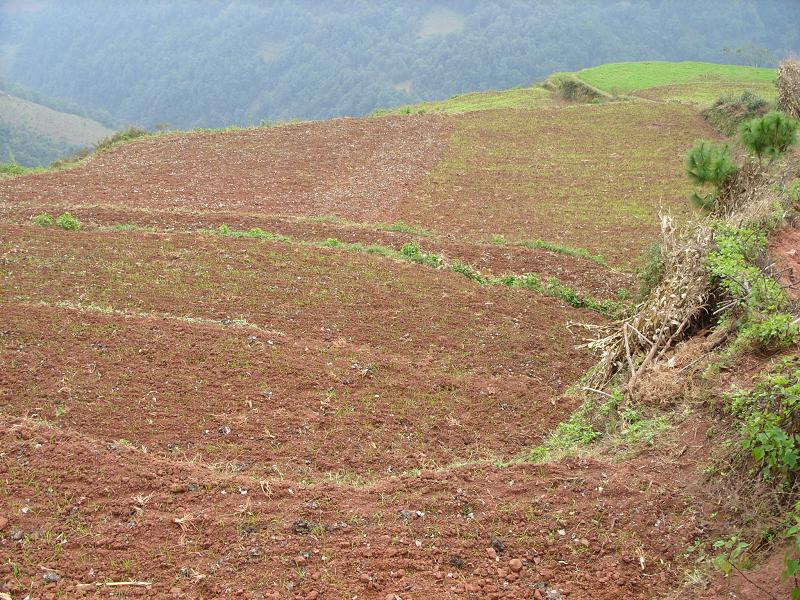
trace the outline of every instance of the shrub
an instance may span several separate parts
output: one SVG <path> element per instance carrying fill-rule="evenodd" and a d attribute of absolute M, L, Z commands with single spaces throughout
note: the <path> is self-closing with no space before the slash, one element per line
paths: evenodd
<path fill-rule="evenodd" d="M 690 198 L 694 204 L 703 209 L 710 210 L 718 198 L 719 189 L 731 175 L 737 171 L 732 159 L 729 146 L 725 144 L 717 145 L 702 139 L 695 142 L 694 146 L 690 149 L 685 158 L 686 175 L 695 183 L 702 185 L 712 184 L 716 188 L 709 194 L 703 195 L 693 192 Z"/>
<path fill-rule="evenodd" d="M 50 215 L 46 213 L 43 213 L 32 217 L 31 221 L 35 224 L 43 227 L 47 227 L 54 226 L 56 222 L 54 218 Z"/>
<path fill-rule="evenodd" d="M 784 348 L 794 344 L 797 338 L 799 329 L 792 314 L 781 313 L 776 313 L 755 321 L 746 327 L 742 333 L 745 337 L 752 340 L 762 349 L 775 349 Z"/>
<path fill-rule="evenodd" d="M 116 146 L 150 134 L 147 130 L 134 126 L 128 126 L 127 128 L 117 132 L 110 136 L 102 140 L 96 144 L 95 149 L 99 151 L 110 149 Z"/>
<path fill-rule="evenodd" d="M 0 175 L 21 175 L 26 173 L 28 169 L 12 160 L 8 162 L 4 163 L 0 163 Z"/>
<path fill-rule="evenodd" d="M 790 489 L 794 484 L 797 477 L 800 454 L 800 357 L 795 356 L 783 361 L 774 372 L 765 377 L 752 391 L 737 390 L 729 394 L 730 412 L 740 423 L 741 447 L 749 453 L 756 469 L 764 479 L 774 480 L 779 487 Z"/>
<path fill-rule="evenodd" d="M 585 103 L 600 102 L 606 98 L 605 94 L 571 74 L 564 73 L 551 76 L 544 87 L 547 89 L 553 89 L 558 96 L 565 100 Z"/>
<path fill-rule="evenodd" d="M 760 159 L 766 157 L 773 160 L 797 142 L 796 134 L 798 122 L 779 111 L 771 111 L 762 117 L 753 119 L 742 124 L 740 128 L 740 138 L 743 145 Z"/>
<path fill-rule="evenodd" d="M 401 247 L 400 254 L 404 257 L 416 263 L 432 267 L 438 267 L 440 262 L 439 257 L 433 254 L 429 254 L 422 251 L 418 243 L 412 241 L 406 243 Z"/>
<path fill-rule="evenodd" d="M 719 287 L 728 294 L 731 306 L 739 306 L 748 318 L 752 318 L 781 311 L 786 306 L 787 300 L 785 292 L 778 282 L 760 269 L 756 264 L 766 250 L 766 237 L 764 233 L 755 229 L 739 228 L 729 225 L 718 227 L 715 233 L 715 247 L 708 255 L 707 264 L 711 275 L 718 281 Z"/>
<path fill-rule="evenodd" d="M 75 231 L 81 229 L 82 225 L 79 220 L 70 213 L 66 212 L 59 216 L 56 220 L 56 225 L 65 230 Z"/>
<path fill-rule="evenodd" d="M 742 122 L 762 115 L 767 112 L 769 103 L 750 90 L 745 90 L 739 97 L 731 96 L 720 96 L 712 106 L 701 113 L 706 120 L 719 131 L 725 135 L 734 135 Z"/>

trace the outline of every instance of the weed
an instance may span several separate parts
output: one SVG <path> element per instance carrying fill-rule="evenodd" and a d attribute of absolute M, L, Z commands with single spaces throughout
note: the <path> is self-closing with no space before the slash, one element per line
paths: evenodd
<path fill-rule="evenodd" d="M 55 221 L 56 225 L 61 228 L 65 230 L 74 231 L 80 230 L 82 226 L 81 222 L 69 212 L 65 212 L 58 217 Z"/>
<path fill-rule="evenodd" d="M 793 512 L 790 515 L 790 525 L 784 532 L 785 537 L 791 540 L 791 548 L 785 558 L 785 567 L 781 577 L 785 580 L 792 579 L 794 584 L 792 590 L 792 600 L 800 599 L 800 581 L 798 581 L 798 574 L 800 574 L 800 502 L 796 502 Z"/>
<path fill-rule="evenodd" d="M 774 350 L 788 347 L 796 343 L 800 329 L 798 322 L 793 315 L 785 313 L 775 313 L 767 316 L 758 318 L 741 329 L 738 340 L 740 344 L 745 341 L 751 341 L 759 348 L 763 350 Z"/>
<path fill-rule="evenodd" d="M 536 239 L 538 240 L 520 242 L 518 245 L 533 249 L 542 249 L 567 255 L 587 259 L 602 265 L 607 265 L 606 260 L 600 255 L 595 255 L 586 249 L 582 248 L 575 248 L 545 241 Z"/>
<path fill-rule="evenodd" d="M 500 234 L 491 234 L 488 239 L 488 243 L 495 245 L 502 245 L 506 243 L 505 237 Z"/>
<path fill-rule="evenodd" d="M 586 402 L 565 421 L 561 422 L 543 444 L 532 449 L 526 459 L 536 463 L 546 462 L 577 447 L 590 445 L 602 435 L 593 422 L 593 414 L 604 418 L 610 416 L 623 399 L 620 393 L 616 393 L 599 407 L 592 399 Z"/>
<path fill-rule="evenodd" d="M 377 224 L 376 229 L 383 231 L 406 233 L 423 237 L 431 235 L 429 231 L 421 227 L 408 224 L 403 221 L 397 221 L 390 224 Z"/>
<path fill-rule="evenodd" d="M 56 222 L 54 218 L 50 215 L 46 213 L 42 213 L 31 218 L 31 221 L 35 224 L 43 227 L 47 227 L 54 226 Z"/>
<path fill-rule="evenodd" d="M 437 267 L 440 265 L 441 259 L 435 255 L 426 253 L 421 250 L 419 244 L 413 241 L 404 244 L 401 248 L 400 253 L 402 256 L 416 263 L 432 267 Z"/>
<path fill-rule="evenodd" d="M 753 459 L 755 468 L 763 478 L 773 480 L 781 487 L 791 488 L 797 476 L 800 457 L 800 358 L 795 356 L 781 362 L 773 373 L 767 376 L 750 392 L 737 390 L 728 395 L 729 409 L 739 424 L 742 449 L 748 451 Z"/>
<path fill-rule="evenodd" d="M 713 545 L 714 550 L 722 550 L 715 557 L 713 561 L 714 566 L 722 572 L 727 578 L 734 569 L 740 571 L 749 568 L 750 561 L 745 552 L 750 545 L 735 535 L 729 538 L 718 540 Z"/>
<path fill-rule="evenodd" d="M 487 280 L 479 274 L 471 265 L 458 261 L 454 261 L 450 268 L 454 272 L 458 273 L 473 281 L 481 283 L 485 282 Z"/>

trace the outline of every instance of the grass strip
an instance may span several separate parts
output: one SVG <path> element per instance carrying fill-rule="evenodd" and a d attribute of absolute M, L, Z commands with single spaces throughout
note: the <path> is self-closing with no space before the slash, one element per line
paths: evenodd
<path fill-rule="evenodd" d="M 310 247 L 321 247 L 334 248 L 350 252 L 373 254 L 392 259 L 408 261 L 437 269 L 446 270 L 460 274 L 474 282 L 483 285 L 500 285 L 533 291 L 545 295 L 561 299 L 574 307 L 588 309 L 610 319 L 617 319 L 625 312 L 624 303 L 612 300 L 602 300 L 580 293 L 553 277 L 543 279 L 536 273 L 516 274 L 508 274 L 500 276 L 485 276 L 471 265 L 457 260 L 451 261 L 440 255 L 423 251 L 416 242 L 409 242 L 403 245 L 400 250 L 379 244 L 366 245 L 359 242 L 344 242 L 335 238 L 329 238 L 322 240 L 301 240 L 289 236 L 267 232 L 257 227 L 249 230 L 234 230 L 224 224 L 215 230 L 199 230 L 203 233 L 221 235 L 228 237 L 258 239 L 269 241 L 276 241 Z"/>

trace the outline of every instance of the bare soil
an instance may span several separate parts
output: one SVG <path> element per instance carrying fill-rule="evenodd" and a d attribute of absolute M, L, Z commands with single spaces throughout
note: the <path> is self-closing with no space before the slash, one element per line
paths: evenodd
<path fill-rule="evenodd" d="M 583 293 L 606 299 L 636 288 L 631 266 L 656 229 L 651 219 L 682 171 L 678 149 L 700 119 L 680 106 L 658 111 L 636 103 L 628 120 L 623 107 L 526 111 L 493 111 L 487 116 L 424 116 L 304 123 L 268 129 L 171 135 L 140 140 L 96 156 L 73 170 L 0 180 L 0 591 L 18 598 L 133 597 L 339 599 L 369 598 L 646 599 L 673 592 L 694 567 L 683 554 L 688 545 L 719 527 L 718 507 L 707 505 L 698 465 L 707 455 L 702 426 L 677 428 L 675 443 L 630 452 L 631 458 L 569 458 L 543 465 L 528 463 L 529 452 L 576 408 L 571 389 L 593 363 L 581 324 L 602 324 L 600 315 L 527 290 L 480 285 L 457 273 L 377 256 L 299 243 L 329 238 L 399 247 L 413 238 L 426 250 L 468 262 L 487 274 L 532 272 L 553 277 Z M 534 238 L 608 253 L 614 269 L 583 258 L 512 244 Z M 225 224 L 291 235 L 297 242 L 237 239 L 199 231 Z M 30 216 L 71 211 L 86 225 L 82 232 L 34 226 Z M 460 170 L 464 126 L 482 139 L 483 167 Z M 384 230 L 398 220 L 429 230 L 428 235 Z M 123 223 L 154 230 L 106 231 L 101 228 Z M 615 126 L 642 126 L 636 139 Z M 584 137 L 599 118 L 605 133 Z M 598 153 L 602 136 L 611 137 L 609 153 Z M 507 236 L 500 246 L 490 243 L 493 234 Z M 662 204 L 678 207 L 674 193 Z"/>
<path fill-rule="evenodd" d="M 786 285 L 787 291 L 792 298 L 796 299 L 800 298 L 800 228 L 794 227 L 786 227 L 775 236 L 770 245 L 770 254 L 778 260 L 778 268 L 782 273 L 782 278 Z"/>
<path fill-rule="evenodd" d="M 0 538 L 0 549 L 12 552 L 25 577 L 16 578 L 5 564 L 4 585 L 16 595 L 32 592 L 37 597 L 80 597 L 81 584 L 131 580 L 153 583 L 145 588 L 120 588 L 112 593 L 118 597 L 373 598 L 536 598 L 557 590 L 562 598 L 651 598 L 681 578 L 683 565 L 672 558 L 707 527 L 707 519 L 684 484 L 674 478 L 674 466 L 656 457 L 613 468 L 595 461 L 573 460 L 543 466 L 519 465 L 500 470 L 488 467 L 457 468 L 392 479 L 364 488 L 319 484 L 307 486 L 286 479 L 253 479 L 242 474 L 222 474 L 195 463 L 168 460 L 123 445 L 101 443 L 77 432 L 4 416 L 0 430 L 0 468 L 5 481 L 7 522 Z M 50 572 L 59 576 L 57 583 L 44 582 Z"/>

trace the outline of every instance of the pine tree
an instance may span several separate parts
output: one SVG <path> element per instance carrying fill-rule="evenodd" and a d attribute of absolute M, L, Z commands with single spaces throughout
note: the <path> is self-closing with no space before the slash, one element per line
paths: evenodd
<path fill-rule="evenodd" d="M 700 185 L 710 184 L 715 186 L 715 190 L 706 195 L 701 195 L 694 191 L 690 197 L 692 202 L 699 207 L 708 210 L 712 208 L 717 198 L 719 188 L 736 170 L 729 148 L 727 144 L 715 145 L 706 140 L 697 140 L 686 156 L 685 163 L 688 177 L 694 182 Z"/>
<path fill-rule="evenodd" d="M 740 137 L 742 144 L 757 156 L 760 160 L 764 157 L 774 160 L 791 146 L 796 143 L 798 122 L 781 112 L 772 111 L 760 118 L 753 119 L 742 124 L 740 128 Z"/>

